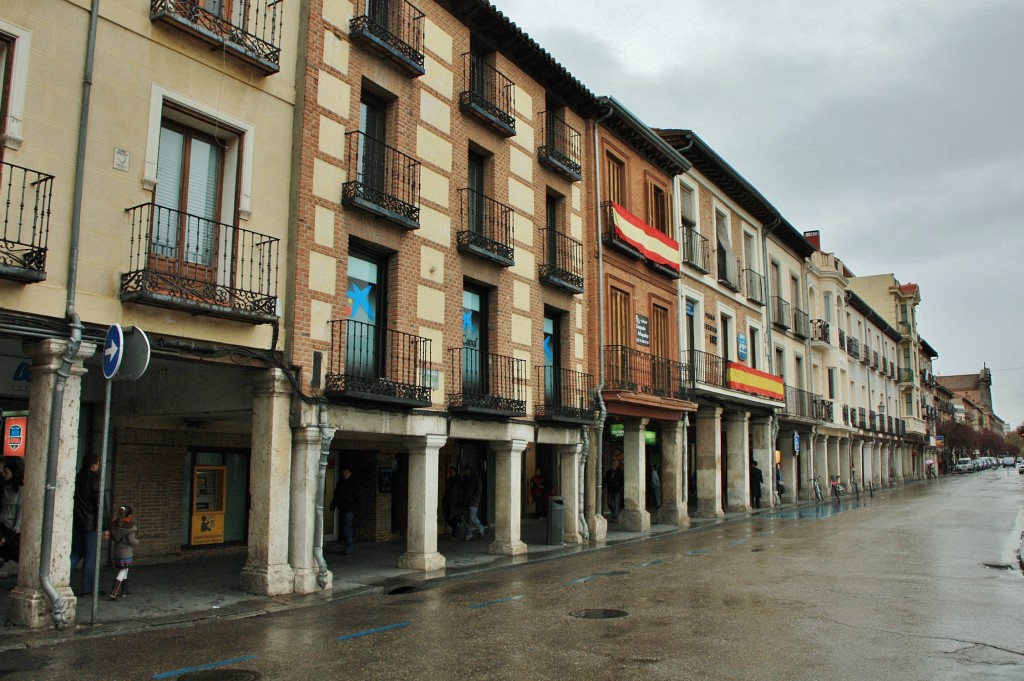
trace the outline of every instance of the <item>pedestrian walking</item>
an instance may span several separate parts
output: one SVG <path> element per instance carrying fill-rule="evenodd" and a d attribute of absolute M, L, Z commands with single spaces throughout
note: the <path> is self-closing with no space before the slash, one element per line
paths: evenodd
<path fill-rule="evenodd" d="M 534 518 L 541 518 L 546 515 L 544 507 L 545 489 L 541 469 L 537 468 L 534 475 L 529 479 L 529 493 L 533 501 L 535 507 L 534 514 Z"/>
<path fill-rule="evenodd" d="M 346 555 L 351 554 L 354 549 L 353 529 L 355 516 L 361 511 L 361 500 L 357 483 L 352 477 L 352 471 L 348 468 L 343 468 L 336 484 L 330 508 L 340 510 L 342 525 L 342 535 L 344 546 L 342 553 Z"/>
<path fill-rule="evenodd" d="M 474 530 L 479 533 L 478 539 L 483 539 L 485 529 L 478 517 L 478 512 L 483 490 L 482 481 L 470 465 L 463 465 L 463 500 L 464 504 L 465 540 L 472 540 Z"/>
<path fill-rule="evenodd" d="M 622 461 L 618 460 L 612 469 L 607 472 L 605 479 L 605 486 L 607 490 L 609 507 L 612 522 L 618 522 L 621 509 L 624 491 L 624 469 Z"/>
<path fill-rule="evenodd" d="M 650 502 L 651 510 L 657 511 L 662 505 L 662 485 L 659 470 L 659 464 L 652 464 L 648 485 L 650 496 Z"/>
<path fill-rule="evenodd" d="M 450 532 L 450 536 L 454 538 L 458 536 L 462 525 L 463 503 L 462 493 L 463 483 L 456 467 L 452 466 L 449 470 L 448 477 L 445 484 L 445 489 L 442 499 L 442 510 L 446 524 Z"/>
<path fill-rule="evenodd" d="M 114 582 L 109 595 L 110 601 L 115 601 L 123 596 L 127 596 L 131 593 L 128 584 L 128 573 L 134 562 L 134 547 L 139 544 L 137 528 L 134 522 L 132 507 L 123 505 L 118 508 L 116 516 L 111 523 L 109 532 L 110 536 L 113 567 L 117 570 Z"/>
<path fill-rule="evenodd" d="M 71 569 L 73 573 L 80 561 L 83 565 L 83 572 L 81 596 L 92 595 L 96 574 L 95 556 L 97 537 L 96 523 L 100 512 L 99 485 L 99 462 L 95 454 L 87 454 L 83 460 L 81 468 L 76 476 L 73 503 L 73 516 L 71 558 Z M 109 536 L 104 531 L 104 539 Z"/>
<path fill-rule="evenodd" d="M 2 496 L 0 496 L 0 562 L 1 566 L 0 573 L 6 574 L 8 571 L 2 568 L 6 568 L 8 563 L 18 563 L 20 556 L 20 539 L 24 490 L 23 489 L 23 476 L 20 461 L 16 459 L 11 459 L 4 462 L 2 469 Z"/>
<path fill-rule="evenodd" d="M 750 477 L 750 484 L 753 506 L 756 510 L 760 508 L 761 498 L 761 487 L 763 483 L 763 476 L 762 472 L 758 467 L 756 460 L 751 460 Z"/>

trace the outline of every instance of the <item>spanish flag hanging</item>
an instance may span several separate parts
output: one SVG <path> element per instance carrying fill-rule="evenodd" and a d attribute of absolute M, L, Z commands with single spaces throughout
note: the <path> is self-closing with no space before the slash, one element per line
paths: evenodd
<path fill-rule="evenodd" d="M 729 362 L 727 367 L 726 382 L 728 388 L 777 400 L 784 400 L 785 396 L 783 378 L 756 370 L 736 362 Z"/>
<path fill-rule="evenodd" d="M 680 249 L 677 241 L 650 226 L 618 204 L 612 202 L 612 213 L 617 236 L 650 260 L 678 272 L 680 268 Z"/>

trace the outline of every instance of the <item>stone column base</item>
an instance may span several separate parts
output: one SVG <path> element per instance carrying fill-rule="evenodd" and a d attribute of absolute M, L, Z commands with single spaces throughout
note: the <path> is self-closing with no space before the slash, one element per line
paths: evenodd
<path fill-rule="evenodd" d="M 608 523 L 607 519 L 602 516 L 592 516 L 587 519 L 589 528 L 591 541 L 605 541 L 607 537 L 607 529 Z"/>
<path fill-rule="evenodd" d="M 636 532 L 649 532 L 651 524 L 650 519 L 650 515 L 646 510 L 634 509 L 625 509 L 620 513 L 619 520 L 619 525 L 621 530 Z"/>
<path fill-rule="evenodd" d="M 698 499 L 697 505 L 696 516 L 702 518 L 712 518 L 724 516 L 724 513 L 714 502 Z"/>
<path fill-rule="evenodd" d="M 726 507 L 726 511 L 731 512 L 749 512 L 755 509 L 751 504 L 743 504 L 728 504 Z M 762 497 L 762 505 L 763 507 L 766 501 L 764 497 Z"/>
<path fill-rule="evenodd" d="M 299 594 L 306 594 L 317 593 L 324 590 L 329 590 L 333 588 L 333 575 L 329 569 L 327 572 L 327 580 L 326 585 L 322 590 L 318 582 L 319 567 L 314 567 L 310 568 L 294 569 L 294 593 Z"/>
<path fill-rule="evenodd" d="M 408 552 L 401 556 L 398 562 L 398 566 L 402 568 L 428 572 L 445 569 L 446 563 L 446 559 L 444 555 L 435 551 L 436 552 L 423 553 Z"/>
<path fill-rule="evenodd" d="M 496 540 L 489 545 L 488 554 L 501 555 L 520 555 L 528 552 L 528 545 L 521 541 L 501 542 Z"/>
<path fill-rule="evenodd" d="M 9 592 L 7 608 L 7 617 L 12 624 L 26 627 L 30 629 L 41 629 L 51 627 L 55 624 L 51 616 L 52 604 L 43 590 L 20 586 L 16 586 Z M 65 603 L 67 620 L 67 627 L 75 624 L 76 618 L 77 598 L 69 586 L 55 588 Z"/>
<path fill-rule="evenodd" d="M 657 510 L 657 518 L 659 523 L 671 525 L 686 528 L 690 526 L 690 521 L 687 509 L 683 506 L 676 507 L 666 504 Z"/>
<path fill-rule="evenodd" d="M 260 595 L 273 596 L 293 593 L 295 585 L 295 572 L 288 564 L 278 564 L 276 565 L 247 565 L 241 570 L 240 581 L 241 589 L 245 592 Z"/>

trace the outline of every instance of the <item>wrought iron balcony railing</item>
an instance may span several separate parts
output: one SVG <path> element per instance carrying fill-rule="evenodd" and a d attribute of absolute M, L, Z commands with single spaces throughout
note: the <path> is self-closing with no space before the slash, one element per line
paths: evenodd
<path fill-rule="evenodd" d="M 876 431 L 878 427 L 877 415 L 875 411 L 869 411 L 869 430 Z"/>
<path fill-rule="evenodd" d="M 549 167 L 574 181 L 582 180 L 582 171 L 581 134 L 555 113 L 551 111 L 540 114 L 545 126 L 543 133 L 545 144 L 538 148 L 538 160 Z"/>
<path fill-rule="evenodd" d="M 791 416 L 796 416 L 806 418 L 817 418 L 815 410 L 815 404 L 816 400 L 821 400 L 815 395 L 805 390 L 786 385 L 784 386 L 785 395 L 785 402 L 784 413 Z"/>
<path fill-rule="evenodd" d="M 871 347 L 866 343 L 864 343 L 861 350 L 860 358 L 861 362 L 866 365 L 870 365 L 871 358 L 872 352 Z"/>
<path fill-rule="evenodd" d="M 574 423 L 589 423 L 595 421 L 596 411 L 592 396 L 594 383 L 592 375 L 555 366 L 539 366 L 535 368 L 536 380 L 534 390 L 538 398 L 535 405 L 535 415 L 537 419 Z"/>
<path fill-rule="evenodd" d="M 331 320 L 331 347 L 324 392 L 329 396 L 410 407 L 430 406 L 431 400 L 429 380 L 430 376 L 431 340 L 406 333 L 353 320 Z"/>
<path fill-rule="evenodd" d="M 844 330 L 839 328 L 838 332 L 839 344 L 839 349 L 842 351 L 846 351 L 847 338 Z"/>
<path fill-rule="evenodd" d="M 858 419 L 858 424 L 861 429 L 867 429 L 867 410 L 864 408 L 857 408 Z"/>
<path fill-rule="evenodd" d="M 280 69 L 283 10 L 283 0 L 236 0 L 232 2 L 200 2 L 196 0 L 151 0 L 150 20 L 161 22 L 184 31 L 214 47 L 225 51 L 267 75 L 277 73 Z"/>
<path fill-rule="evenodd" d="M 800 309 L 794 307 L 793 312 L 793 325 L 792 329 L 795 334 L 803 338 L 809 338 L 811 334 L 809 317 L 807 313 Z"/>
<path fill-rule="evenodd" d="M 267 323 L 276 320 L 279 255 L 279 239 L 147 202 L 127 210 L 131 223 L 129 268 L 121 277 L 120 300 L 128 302 L 137 302 L 255 323 Z"/>
<path fill-rule="evenodd" d="M 860 356 L 860 347 L 859 340 L 851 336 L 847 336 L 846 342 L 847 352 L 848 356 L 854 359 L 858 359 Z"/>
<path fill-rule="evenodd" d="M 459 189 L 464 230 L 457 233 L 457 249 L 500 264 L 504 266 L 511 266 L 515 264 L 514 257 L 512 209 L 485 195 L 468 188 Z"/>
<path fill-rule="evenodd" d="M 527 373 L 525 360 L 482 351 L 474 348 L 449 348 L 450 368 L 450 389 L 448 395 L 448 406 L 451 411 L 503 417 L 526 416 Z"/>
<path fill-rule="evenodd" d="M 772 296 L 771 301 L 772 323 L 784 329 L 789 329 L 792 319 L 790 311 L 790 304 L 780 296 Z"/>
<path fill-rule="evenodd" d="M 831 341 L 830 326 L 828 322 L 820 319 L 811 320 L 811 340 L 814 341 L 830 345 Z"/>
<path fill-rule="evenodd" d="M 814 418 L 820 421 L 828 423 L 833 422 L 834 414 L 834 402 L 816 396 L 813 404 L 814 412 Z"/>
<path fill-rule="evenodd" d="M 708 240 L 699 233 L 696 229 L 686 227 L 682 229 L 682 237 L 683 241 L 681 245 L 683 262 L 688 265 L 695 268 L 703 273 L 709 272 L 710 262 L 710 246 Z"/>
<path fill-rule="evenodd" d="M 743 270 L 744 285 L 746 298 L 751 301 L 761 305 L 765 304 L 765 294 L 764 277 L 752 269 L 747 268 Z"/>
<path fill-rule="evenodd" d="M 43 281 L 46 277 L 45 267 L 53 182 L 54 176 L 4 162 L 0 166 L 0 210 L 3 214 L 0 236 L 0 277 L 27 283 Z"/>
<path fill-rule="evenodd" d="M 359 130 L 346 133 L 347 172 L 350 179 L 342 186 L 342 204 L 355 207 L 407 229 L 419 229 L 420 207 L 420 162 Z"/>
<path fill-rule="evenodd" d="M 473 115 L 504 137 L 510 137 L 516 135 L 516 121 L 514 115 L 514 83 L 492 65 L 481 55 L 470 52 L 463 55 L 464 67 L 464 89 L 460 94 L 460 109 Z"/>
<path fill-rule="evenodd" d="M 671 359 L 659 357 L 623 346 L 605 346 L 605 388 L 679 399 L 687 399 L 689 392 L 685 366 L 681 363 Z"/>
<path fill-rule="evenodd" d="M 900 383 L 913 384 L 915 383 L 914 378 L 914 372 L 912 369 L 904 368 L 900 368 L 898 371 Z"/>
<path fill-rule="evenodd" d="M 384 2 L 377 0 L 359 0 L 354 18 L 350 21 L 350 34 L 353 40 L 359 42 L 386 59 L 391 61 L 413 77 L 425 74 L 425 63 L 423 49 L 423 31 L 424 13 L 405 0 L 391 0 Z"/>
<path fill-rule="evenodd" d="M 872 358 L 871 367 L 877 370 L 880 368 L 880 361 L 879 355 L 877 351 L 872 351 Z"/>
<path fill-rule="evenodd" d="M 584 275 L 583 244 L 553 228 L 546 228 L 544 232 L 545 246 L 545 259 L 539 268 L 539 277 L 541 281 L 568 291 L 574 294 L 578 294 L 584 292 Z"/>
<path fill-rule="evenodd" d="M 850 410 L 849 405 L 844 404 L 842 407 L 842 421 L 844 425 L 850 425 Z"/>
<path fill-rule="evenodd" d="M 855 428 L 862 426 L 859 419 L 858 409 L 854 407 L 850 407 L 850 425 Z"/>
<path fill-rule="evenodd" d="M 715 354 L 697 350 L 688 350 L 687 354 L 689 365 L 689 372 L 694 383 L 721 388 L 726 387 L 726 361 L 721 357 Z"/>
<path fill-rule="evenodd" d="M 719 283 L 736 292 L 741 291 L 739 262 L 738 258 L 730 254 L 723 249 L 719 248 L 716 252 L 717 264 L 717 278 Z"/>

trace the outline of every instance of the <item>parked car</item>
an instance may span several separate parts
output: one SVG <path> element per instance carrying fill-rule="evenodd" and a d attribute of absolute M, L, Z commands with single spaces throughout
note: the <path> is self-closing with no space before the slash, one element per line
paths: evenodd
<path fill-rule="evenodd" d="M 1015 465 L 1015 461 L 1014 457 L 1010 456 L 1004 456 L 1002 460 L 1002 466 L 1005 468 L 1011 467 Z"/>
<path fill-rule="evenodd" d="M 1016 469 L 1018 474 L 1024 474 L 1024 461 L 1017 460 L 1019 461 L 1016 464 Z"/>
<path fill-rule="evenodd" d="M 955 469 L 957 473 L 965 473 L 974 471 L 974 466 L 973 461 L 969 458 L 959 458 L 956 464 Z"/>

